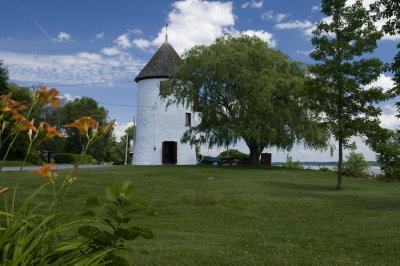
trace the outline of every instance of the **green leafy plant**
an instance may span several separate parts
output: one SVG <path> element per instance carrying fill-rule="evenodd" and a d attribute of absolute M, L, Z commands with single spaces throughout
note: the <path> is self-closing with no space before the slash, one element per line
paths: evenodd
<path fill-rule="evenodd" d="M 286 158 L 286 163 L 285 163 L 281 166 L 289 168 L 303 169 L 305 167 L 301 166 L 299 161 L 293 161 L 292 156 L 287 155 Z"/>
<path fill-rule="evenodd" d="M 369 172 L 370 166 L 368 162 L 367 163 L 362 153 L 358 153 L 352 152 L 346 156 L 346 160 L 343 165 L 344 175 L 359 178 L 367 178 L 370 176 Z"/>
<path fill-rule="evenodd" d="M 87 200 L 87 206 L 98 207 L 98 212 L 88 211 L 85 217 L 78 218 L 72 213 L 62 213 L 57 210 L 57 206 L 65 199 L 72 185 L 77 179 L 76 175 L 80 164 L 87 159 L 93 159 L 85 154 L 88 148 L 96 141 L 109 133 L 115 122 L 114 120 L 102 127 L 90 117 L 83 117 L 66 126 L 76 128 L 86 141 L 83 145 L 81 155 L 74 155 L 74 166 L 63 180 L 59 180 L 58 174 L 51 171 L 55 164 L 45 164 L 40 168 L 29 172 L 36 173 L 45 178 L 47 182 L 38 188 L 17 206 L 17 190 L 24 164 L 38 145 L 49 138 L 62 136 L 56 129 L 45 122 L 40 122 L 36 128 L 33 121 L 27 123 L 27 118 L 36 106 L 43 106 L 51 103 L 56 108 L 60 100 L 56 97 L 60 93 L 55 89 L 48 90 L 44 87 L 32 94 L 33 99 L 26 118 L 17 112 L 28 108 L 21 103 L 16 102 L 11 99 L 11 94 L 0 96 L 0 138 L 6 127 L 11 128 L 10 133 L 0 140 L 0 145 L 4 143 L 4 139 L 11 138 L 11 144 L 7 148 L 3 161 L 4 162 L 19 133 L 27 130 L 30 142 L 26 150 L 26 155 L 16 179 L 13 188 L 7 187 L 0 188 L 0 194 L 3 198 L 4 203 L 0 212 L 0 265 L 42 265 L 46 264 L 63 265 L 129 265 L 125 259 L 118 255 L 117 251 L 127 249 L 123 242 L 134 239 L 139 235 L 146 238 L 154 238 L 153 233 L 148 229 L 141 229 L 130 224 L 130 215 L 136 212 L 154 213 L 143 201 L 129 199 L 133 191 L 133 185 L 129 182 L 125 182 L 122 186 L 108 185 L 106 191 L 106 195 L 109 201 L 107 204 L 102 204 L 94 197 Z M 53 197 L 51 202 L 45 206 L 35 206 L 34 202 L 37 195 L 43 192 L 45 187 L 52 187 Z M 13 192 L 11 202 L 7 197 L 11 189 Z M 80 226 L 77 232 L 73 229 L 75 224 Z M 102 229 L 108 225 L 108 230 Z M 96 224 L 103 224 L 102 228 Z"/>
<path fill-rule="evenodd" d="M 400 129 L 395 131 L 391 132 L 389 137 L 377 145 L 374 149 L 375 152 L 377 152 L 377 160 L 379 163 L 384 174 L 377 177 L 389 182 L 394 181 L 400 181 Z"/>
<path fill-rule="evenodd" d="M 82 154 L 64 153 L 58 153 L 54 155 L 54 159 L 56 163 L 75 163 L 79 162 L 83 164 L 92 164 L 96 163 L 96 161 L 93 157 L 93 156 L 87 154 L 83 155 Z"/>
<path fill-rule="evenodd" d="M 243 159 L 247 159 L 249 158 L 249 154 L 244 153 L 239 151 L 236 149 L 229 149 L 229 150 L 221 152 L 218 156 L 220 158 L 226 158 Z"/>
<path fill-rule="evenodd" d="M 132 215 L 136 213 L 143 213 L 149 215 L 154 215 L 155 213 L 145 202 L 131 198 L 133 194 L 134 186 L 130 181 L 126 181 L 120 186 L 112 184 L 107 185 L 105 191 L 106 201 L 102 203 L 96 196 L 92 196 L 86 199 L 86 206 L 89 210 L 81 214 L 89 219 L 90 223 L 80 226 L 77 231 L 78 235 L 73 238 L 63 242 L 48 256 L 48 260 L 55 264 L 64 265 L 76 265 L 80 263 L 84 265 L 92 265 L 97 263 L 104 265 L 129 265 L 128 261 L 117 253 L 123 250 L 135 251 L 126 245 L 127 242 L 134 240 L 139 236 L 148 239 L 154 238 L 154 235 L 150 229 L 141 228 L 131 224 Z M 147 251 L 141 251 L 141 253 L 147 253 Z"/>

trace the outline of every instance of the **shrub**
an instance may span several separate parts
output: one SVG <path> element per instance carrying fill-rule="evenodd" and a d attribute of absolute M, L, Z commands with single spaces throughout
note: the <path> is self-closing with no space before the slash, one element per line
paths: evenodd
<path fill-rule="evenodd" d="M 96 160 L 90 155 L 85 154 L 85 155 L 76 154 L 68 153 L 56 153 L 54 157 L 55 162 L 58 163 L 71 163 L 88 164 L 92 164 L 96 163 Z"/>
<path fill-rule="evenodd" d="M 220 158 L 225 158 L 242 159 L 247 159 L 249 158 L 249 154 L 246 154 L 237 150 L 238 149 L 229 149 L 231 150 L 221 152 L 218 156 Z"/>
<path fill-rule="evenodd" d="M 400 181 L 400 131 L 399 130 L 391 132 L 391 136 L 382 143 L 381 143 L 374 149 L 377 154 L 377 160 L 381 166 L 381 170 L 383 170 L 384 174 L 381 179 L 391 182 L 392 181 Z"/>
<path fill-rule="evenodd" d="M 43 159 L 40 155 L 31 153 L 31 154 L 28 155 L 27 160 L 28 162 L 38 165 L 42 165 L 44 164 L 44 160 Z"/>
<path fill-rule="evenodd" d="M 369 172 L 370 166 L 368 162 L 367 163 L 362 153 L 358 153 L 352 152 L 350 154 L 346 156 L 346 160 L 343 164 L 343 173 L 344 175 L 358 178 L 367 178 L 370 176 Z"/>
<path fill-rule="evenodd" d="M 69 153 L 56 153 L 54 156 L 54 161 L 57 163 L 71 163 L 75 162 L 75 154 Z"/>
<path fill-rule="evenodd" d="M 287 155 L 286 159 L 286 163 L 283 164 L 283 167 L 291 168 L 302 169 L 305 167 L 301 166 L 299 161 L 294 161 L 292 160 L 292 156 Z"/>

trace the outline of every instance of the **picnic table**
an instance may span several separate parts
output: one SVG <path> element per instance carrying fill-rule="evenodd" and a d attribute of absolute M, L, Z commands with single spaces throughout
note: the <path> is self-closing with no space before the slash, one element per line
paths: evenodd
<path fill-rule="evenodd" d="M 248 163 L 248 159 L 240 158 L 221 158 L 219 164 L 224 165 L 244 165 Z"/>

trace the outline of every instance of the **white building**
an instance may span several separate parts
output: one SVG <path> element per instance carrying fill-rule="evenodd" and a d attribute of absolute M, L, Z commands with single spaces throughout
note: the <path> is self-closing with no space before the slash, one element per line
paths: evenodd
<path fill-rule="evenodd" d="M 172 74 L 176 63 L 181 60 L 179 56 L 170 44 L 166 41 L 159 49 L 135 79 L 137 83 L 137 113 L 136 136 L 133 153 L 132 165 L 160 165 L 165 164 L 188 165 L 196 164 L 196 158 L 195 149 L 190 147 L 190 145 L 179 143 L 184 132 L 192 125 L 194 115 L 193 111 L 180 106 L 170 106 L 166 110 L 166 103 L 160 99 L 159 95 L 160 89 L 160 82 L 169 78 Z"/>

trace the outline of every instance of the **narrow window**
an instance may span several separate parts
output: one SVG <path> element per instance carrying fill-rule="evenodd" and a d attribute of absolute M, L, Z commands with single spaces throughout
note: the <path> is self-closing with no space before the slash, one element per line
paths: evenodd
<path fill-rule="evenodd" d="M 190 128 L 191 124 L 191 113 L 186 113 L 186 115 L 185 126 L 189 126 Z"/>
<path fill-rule="evenodd" d="M 160 81 L 159 89 L 160 93 L 164 91 L 166 88 L 167 90 L 167 84 L 165 79 L 164 81 Z"/>

